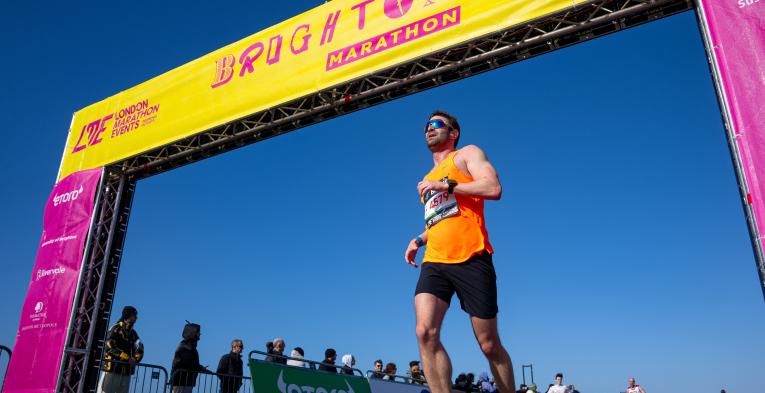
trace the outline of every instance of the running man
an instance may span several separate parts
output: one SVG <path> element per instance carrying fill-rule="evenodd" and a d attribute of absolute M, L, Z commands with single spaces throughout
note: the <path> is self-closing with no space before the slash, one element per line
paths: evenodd
<path fill-rule="evenodd" d="M 450 393 L 452 368 L 449 357 L 440 340 L 442 322 L 454 293 L 458 296 L 462 309 L 469 314 L 475 336 L 488 361 L 500 393 L 515 393 L 514 376 L 510 357 L 500 341 L 496 315 L 498 311 L 496 277 L 492 261 L 493 250 L 489 242 L 484 217 L 484 200 L 499 200 L 502 190 L 496 171 L 481 149 L 471 144 L 457 151 L 461 130 L 457 119 L 445 112 L 435 111 L 425 125 L 425 141 L 433 156 L 434 167 L 416 187 L 425 208 L 425 231 L 410 242 L 405 252 L 405 261 L 416 268 L 415 258 L 419 249 L 427 245 L 419 278 L 415 292 L 416 329 L 421 358 L 432 393 Z"/>

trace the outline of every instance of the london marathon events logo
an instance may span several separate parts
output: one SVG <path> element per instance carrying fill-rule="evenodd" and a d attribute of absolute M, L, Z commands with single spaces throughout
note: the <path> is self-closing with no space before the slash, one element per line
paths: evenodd
<path fill-rule="evenodd" d="M 114 139 L 133 132 L 155 121 L 158 115 L 160 108 L 160 104 L 156 104 L 147 99 L 144 99 L 129 105 L 113 113 L 108 114 L 102 118 L 91 121 L 85 124 L 80 131 L 79 136 L 70 155 L 79 152 L 89 147 L 94 146 L 102 142 L 104 138 L 104 134 L 109 135 L 109 139 Z"/>

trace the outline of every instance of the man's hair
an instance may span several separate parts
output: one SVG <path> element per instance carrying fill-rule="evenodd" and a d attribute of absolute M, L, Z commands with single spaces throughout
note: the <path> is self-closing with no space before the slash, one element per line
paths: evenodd
<path fill-rule="evenodd" d="M 380 359 L 378 359 L 374 361 L 374 364 L 378 364 L 378 362 L 381 366 L 383 365 L 383 361 Z"/>
<path fill-rule="evenodd" d="M 419 361 L 415 360 L 409 362 L 409 366 L 410 368 L 416 365 L 419 365 Z"/>
<path fill-rule="evenodd" d="M 461 129 L 456 117 L 455 117 L 447 112 L 440 110 L 436 110 L 430 115 L 429 119 L 433 118 L 434 116 L 438 116 L 442 117 L 446 119 L 449 126 L 454 130 L 458 131 L 458 136 L 455 140 L 454 145 L 455 150 L 460 140 L 461 134 Z"/>
<path fill-rule="evenodd" d="M 243 341 L 240 339 L 233 339 L 231 343 L 232 349 L 237 343 L 243 346 Z"/>
<path fill-rule="evenodd" d="M 557 377 L 563 378 L 563 374 L 561 373 L 557 373 L 555 377 L 555 378 L 559 378 Z"/>

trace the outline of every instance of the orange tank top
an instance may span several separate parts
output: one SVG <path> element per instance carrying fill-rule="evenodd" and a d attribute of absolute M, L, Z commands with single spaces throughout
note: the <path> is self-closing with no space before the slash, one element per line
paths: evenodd
<path fill-rule="evenodd" d="M 423 262 L 454 263 L 460 263 L 485 250 L 493 254 L 485 226 L 484 211 L 484 200 L 480 198 L 458 194 L 448 194 L 448 192 L 435 192 L 431 191 L 425 195 L 422 201 L 425 209 L 425 224 L 427 232 L 427 245 Z M 446 182 L 451 179 L 461 183 L 472 182 L 473 178 L 461 171 L 454 163 L 455 151 L 450 154 L 435 168 L 424 177 L 428 180 Z"/>

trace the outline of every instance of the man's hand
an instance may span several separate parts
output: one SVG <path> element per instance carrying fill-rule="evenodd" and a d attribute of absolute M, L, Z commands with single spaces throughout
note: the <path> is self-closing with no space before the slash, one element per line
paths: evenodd
<path fill-rule="evenodd" d="M 411 240 L 405 252 L 405 260 L 407 263 L 411 265 L 415 268 L 419 267 L 418 266 L 415 260 L 416 255 L 419 248 L 415 240 Z"/>
<path fill-rule="evenodd" d="M 448 184 L 443 182 L 438 182 L 430 180 L 424 180 L 419 182 L 417 186 L 418 192 L 421 198 L 429 191 L 431 190 L 443 192 L 448 190 Z"/>

